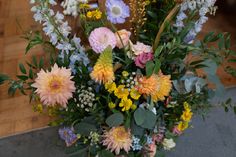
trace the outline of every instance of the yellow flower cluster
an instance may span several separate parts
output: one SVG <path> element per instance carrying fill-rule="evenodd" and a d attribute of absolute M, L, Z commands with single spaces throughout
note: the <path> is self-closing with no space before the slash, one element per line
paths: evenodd
<path fill-rule="evenodd" d="M 86 15 L 87 17 L 87 18 L 91 19 L 95 19 L 98 20 L 102 18 L 102 12 L 99 10 L 97 9 L 93 11 L 88 11 Z"/>
<path fill-rule="evenodd" d="M 130 99 L 137 100 L 140 98 L 141 94 L 134 88 L 133 87 L 130 91 L 124 86 L 126 85 L 119 85 L 117 88 L 117 85 L 113 82 L 111 83 L 106 83 L 105 85 L 105 89 L 110 93 L 114 93 L 114 94 L 117 98 L 121 99 L 120 104 L 119 102 L 119 107 L 121 107 L 123 112 L 125 111 L 129 111 L 130 109 L 134 110 L 138 107 L 132 102 L 132 100 Z M 108 105 L 110 109 L 112 109 L 116 107 L 116 106 L 117 105 L 112 102 L 111 101 Z M 131 96 L 130 97 L 130 98 L 127 97 Z"/>
<path fill-rule="evenodd" d="M 188 103 L 186 102 L 184 102 L 184 111 L 182 115 L 181 116 L 182 121 L 179 123 L 177 127 L 180 132 L 181 130 L 181 132 L 188 128 L 188 125 L 190 121 L 192 118 L 193 112 L 192 114 L 191 109 Z"/>

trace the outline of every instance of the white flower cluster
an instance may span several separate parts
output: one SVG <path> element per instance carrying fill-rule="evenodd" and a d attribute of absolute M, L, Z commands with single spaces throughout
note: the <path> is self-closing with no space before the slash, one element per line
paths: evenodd
<path fill-rule="evenodd" d="M 45 33 L 49 38 L 51 43 L 59 50 L 60 50 L 60 57 L 64 59 L 64 53 L 69 54 L 70 51 L 73 51 L 74 56 L 78 56 L 77 57 L 86 67 L 89 62 L 89 60 L 87 56 L 84 52 L 84 48 L 80 43 L 81 41 L 79 37 L 74 36 L 74 38 L 70 39 L 69 37 L 71 33 L 71 28 L 68 24 L 68 22 L 64 20 L 64 15 L 58 12 L 56 14 L 51 8 L 50 10 L 50 5 L 54 6 L 54 5 L 58 4 L 53 0 L 49 0 L 49 3 L 45 0 L 31 0 L 30 2 L 31 4 L 35 4 L 36 5 L 32 7 L 31 11 L 34 12 L 34 18 L 36 22 L 42 23 L 43 27 L 43 30 Z M 73 69 L 74 67 L 75 60 L 72 60 L 70 66 L 72 69 L 72 71 L 76 71 Z"/>
<path fill-rule="evenodd" d="M 87 112 L 89 112 L 92 107 L 93 107 L 95 99 L 95 95 L 92 91 L 92 88 L 90 87 L 87 89 L 83 89 L 83 87 L 77 91 L 79 93 L 78 98 L 77 106 L 83 109 Z"/>
<path fill-rule="evenodd" d="M 132 88 L 136 87 L 134 86 L 138 84 L 138 82 L 136 76 L 136 72 L 132 72 L 132 74 L 126 78 L 124 79 L 126 80 L 121 80 L 121 82 L 123 85 L 124 83 L 127 89 L 128 87 L 129 92 Z"/>
<path fill-rule="evenodd" d="M 209 18 L 205 15 L 208 13 L 215 14 L 216 8 L 217 7 L 214 7 L 216 0 L 185 0 L 181 5 L 180 11 L 177 17 L 176 23 L 174 25 L 177 29 L 177 33 L 178 33 L 185 27 L 184 20 L 188 18 L 188 16 L 186 13 L 186 12 L 190 11 L 198 11 L 199 19 L 196 20 L 194 25 L 185 38 L 185 42 L 187 43 L 191 43 L 195 38 L 198 33 L 202 30 L 203 25 L 208 19 Z"/>

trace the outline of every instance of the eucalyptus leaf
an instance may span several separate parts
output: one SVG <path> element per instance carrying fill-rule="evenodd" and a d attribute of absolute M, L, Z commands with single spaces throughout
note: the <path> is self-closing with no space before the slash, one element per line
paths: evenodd
<path fill-rule="evenodd" d="M 124 117 L 122 113 L 115 113 L 113 114 L 106 119 L 106 124 L 110 126 L 108 127 L 113 127 L 121 125 L 124 121 Z"/>
<path fill-rule="evenodd" d="M 145 120 L 145 113 L 146 115 L 145 109 L 141 108 L 138 108 L 134 113 L 134 119 L 137 125 L 139 125 L 139 126 L 143 124 Z"/>

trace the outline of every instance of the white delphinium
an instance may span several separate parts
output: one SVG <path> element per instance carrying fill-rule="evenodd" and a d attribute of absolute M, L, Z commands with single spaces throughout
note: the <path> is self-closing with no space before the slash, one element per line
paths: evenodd
<path fill-rule="evenodd" d="M 177 29 L 176 32 L 178 33 L 182 31 L 185 26 L 184 23 L 184 21 L 187 17 L 185 12 L 197 10 L 198 11 L 199 19 L 196 20 L 194 25 L 193 27 L 186 36 L 184 40 L 186 43 L 190 43 L 193 42 L 193 41 L 197 35 L 202 29 L 203 25 L 208 19 L 206 16 L 207 13 L 214 14 L 215 14 L 216 8 L 217 7 L 214 7 L 216 0 L 186 0 L 181 4 L 179 14 L 177 15 L 176 22 L 174 25 Z"/>
<path fill-rule="evenodd" d="M 80 45 L 80 38 L 76 37 L 75 35 L 73 39 L 69 38 L 72 29 L 71 28 L 68 24 L 68 22 L 64 20 L 64 15 L 58 12 L 55 15 L 55 13 L 51 8 L 50 10 L 50 5 L 56 5 L 56 4 L 55 0 L 48 0 L 50 1 L 42 0 L 30 0 L 30 3 L 36 5 L 31 8 L 32 13 L 33 11 L 34 13 L 34 18 L 36 22 L 43 23 L 43 30 L 47 36 L 48 36 L 50 41 L 60 52 L 59 56 L 63 59 L 65 54 L 70 54 L 68 53 L 72 51 L 77 54 L 76 55 L 80 57 L 80 60 L 86 67 L 89 61 L 89 60 L 87 56 L 84 52 L 85 51 L 84 47 Z M 74 66 L 73 64 L 76 62 L 72 62 L 70 66 Z"/>
<path fill-rule="evenodd" d="M 75 17 L 79 16 L 78 15 L 79 9 L 79 0 L 66 0 L 62 2 L 61 5 L 64 9 L 63 13 L 66 15 L 71 15 Z"/>

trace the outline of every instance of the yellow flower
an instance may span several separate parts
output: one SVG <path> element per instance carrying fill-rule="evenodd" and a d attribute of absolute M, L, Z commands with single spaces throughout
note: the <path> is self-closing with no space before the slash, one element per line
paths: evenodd
<path fill-rule="evenodd" d="M 123 77 L 128 77 L 129 75 L 130 74 L 126 71 L 123 71 L 122 74 Z"/>
<path fill-rule="evenodd" d="M 94 11 L 94 16 L 97 20 L 101 19 L 102 15 L 102 12 L 97 9 L 98 10 Z"/>
<path fill-rule="evenodd" d="M 188 128 L 188 122 L 182 122 L 182 121 L 178 124 L 177 129 L 182 132 L 183 131 Z"/>
<path fill-rule="evenodd" d="M 192 119 L 192 117 L 193 113 L 189 110 L 185 110 L 187 111 L 184 111 L 181 117 L 182 120 L 188 122 Z"/>
<path fill-rule="evenodd" d="M 79 7 L 82 9 L 82 8 L 87 9 L 91 8 L 90 7 L 90 5 L 85 3 L 82 4 L 81 3 Z"/>
<path fill-rule="evenodd" d="M 130 110 L 130 109 L 132 105 L 132 101 L 129 99 L 125 98 L 123 99 L 122 99 L 119 105 L 119 107 L 123 107 L 122 110 L 122 111 L 126 111 Z"/>
<path fill-rule="evenodd" d="M 113 81 L 115 78 L 113 69 L 112 58 L 112 48 L 110 45 L 109 47 L 104 50 L 104 51 L 100 56 L 93 69 L 92 73 L 90 74 L 91 78 L 97 82 L 102 83 L 106 83 L 113 82 Z"/>
<path fill-rule="evenodd" d="M 90 11 L 88 11 L 86 15 L 88 19 L 89 18 L 92 18 L 93 17 L 93 13 Z"/>
<path fill-rule="evenodd" d="M 132 97 L 134 100 L 138 100 L 141 95 L 135 88 L 132 88 L 130 92 L 131 99 Z"/>
<path fill-rule="evenodd" d="M 137 105 L 133 104 L 131 107 L 132 110 L 136 110 L 137 109 Z"/>
<path fill-rule="evenodd" d="M 184 109 L 187 110 L 191 110 L 188 103 L 186 102 L 184 102 Z"/>
<path fill-rule="evenodd" d="M 43 105 L 40 103 L 34 106 L 34 111 L 36 111 L 40 113 L 44 112 L 43 111 Z"/>
<path fill-rule="evenodd" d="M 128 89 L 124 87 L 126 86 L 125 85 L 119 85 L 118 88 L 116 88 L 114 92 L 115 96 L 121 99 L 126 98 L 128 97 L 129 93 Z"/>
<path fill-rule="evenodd" d="M 105 85 L 105 89 L 108 90 L 109 93 L 111 93 L 116 90 L 116 85 L 113 81 L 112 83 L 106 83 Z"/>
<path fill-rule="evenodd" d="M 110 109 L 114 109 L 116 106 L 117 105 L 112 102 L 111 101 L 108 105 L 108 106 Z"/>

